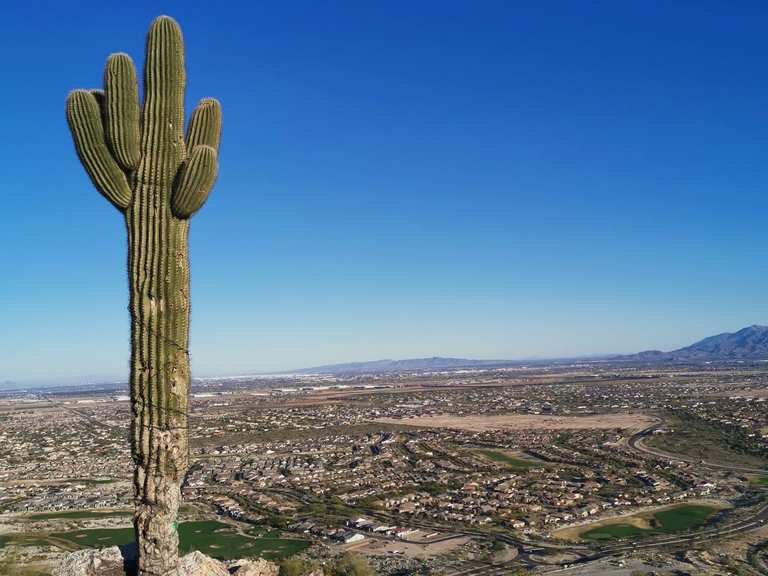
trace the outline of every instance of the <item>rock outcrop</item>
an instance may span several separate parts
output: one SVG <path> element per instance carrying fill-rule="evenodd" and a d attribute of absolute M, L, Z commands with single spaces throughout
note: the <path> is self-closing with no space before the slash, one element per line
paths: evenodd
<path fill-rule="evenodd" d="M 231 576 L 225 565 L 218 561 L 208 557 L 198 551 L 194 551 L 180 559 L 179 576 Z"/>
<path fill-rule="evenodd" d="M 132 576 L 135 563 L 135 550 L 129 547 L 122 549 L 115 546 L 111 548 L 82 550 L 64 555 L 53 570 L 52 576 Z M 278 576 L 279 568 L 276 564 L 262 559 L 242 560 L 226 565 L 195 550 L 180 559 L 179 576 Z"/>
<path fill-rule="evenodd" d="M 235 571 L 232 573 L 236 576 L 278 576 L 279 572 L 279 567 L 273 563 L 260 558 L 256 560 L 242 560 L 235 563 Z"/>
<path fill-rule="evenodd" d="M 117 546 L 103 549 L 92 549 L 82 550 L 65 555 L 52 572 L 53 576 L 124 576 L 126 572 L 126 562 L 121 551 Z"/>

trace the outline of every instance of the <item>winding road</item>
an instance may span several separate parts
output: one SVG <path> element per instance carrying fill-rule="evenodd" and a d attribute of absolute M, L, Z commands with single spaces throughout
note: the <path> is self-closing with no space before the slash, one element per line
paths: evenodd
<path fill-rule="evenodd" d="M 752 513 L 749 517 L 716 527 L 706 528 L 690 534 L 665 536 L 643 541 L 626 542 L 590 548 L 582 545 L 557 546 L 562 550 L 580 557 L 576 560 L 549 565 L 555 570 L 583 564 L 604 558 L 641 550 L 663 549 L 668 547 L 684 549 L 691 545 L 734 536 L 762 528 L 768 523 L 768 501 Z M 532 559 L 528 551 L 533 546 L 544 548 L 554 548 L 550 543 L 540 543 L 523 542 L 512 537 L 496 536 L 500 540 L 517 547 L 520 554 L 518 558 L 509 562 L 499 564 L 487 563 L 476 563 L 469 567 L 450 572 L 448 576 L 501 576 L 522 565 L 527 567 L 542 566 L 543 564 Z M 627 443 L 630 448 L 640 453 L 671 461 L 691 463 L 710 469 L 738 473 L 763 474 L 768 475 L 768 470 L 757 469 L 704 462 L 650 448 L 642 442 L 662 423 L 659 421 L 653 425 L 637 432 L 630 437 Z M 463 533 L 468 535 L 487 536 L 487 534 L 468 531 Z"/>
<path fill-rule="evenodd" d="M 692 464 L 696 464 L 705 468 L 723 471 L 727 471 L 739 473 L 760 474 L 768 475 L 768 470 L 728 465 L 713 463 L 686 457 L 681 455 L 668 453 L 655 448 L 648 447 L 644 442 L 645 438 L 651 435 L 656 428 L 659 428 L 657 423 L 634 434 L 629 438 L 628 443 L 629 447 L 644 454 L 653 456 L 675 462 L 683 462 Z"/>

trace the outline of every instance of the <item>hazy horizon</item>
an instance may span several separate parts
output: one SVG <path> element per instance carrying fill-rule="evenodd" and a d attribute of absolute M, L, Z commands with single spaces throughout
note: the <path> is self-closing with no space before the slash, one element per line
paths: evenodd
<path fill-rule="evenodd" d="M 195 219 L 191 234 L 192 298 L 191 358 L 194 376 L 276 371 L 348 361 L 439 356 L 511 359 L 565 357 L 678 348 L 706 336 L 768 321 L 764 306 L 768 274 L 760 263 L 768 235 L 762 216 L 768 208 L 765 127 L 768 122 L 768 85 L 761 70 L 768 6 L 665 3 L 538 6 L 491 1 L 480 10 L 467 4 L 365 5 L 353 2 L 202 6 L 187 3 L 167 8 L 184 29 L 187 49 L 188 111 L 201 96 L 217 96 L 223 104 L 224 134 L 218 183 L 204 211 Z M 78 161 L 64 120 L 64 99 L 71 88 L 100 86 L 103 65 L 109 53 L 126 50 L 142 66 L 144 32 L 159 10 L 154 3 L 54 5 L 33 1 L 2 6 L 2 60 L 9 82 L 6 99 L 5 203 L 0 215 L 0 239 L 7 248 L 0 260 L 0 382 L 126 376 L 129 350 L 124 230 L 118 214 L 93 188 Z"/>
<path fill-rule="evenodd" d="M 660 349 L 652 346 L 635 350 L 595 352 L 583 354 L 563 355 L 511 356 L 503 357 L 433 354 L 405 357 L 389 357 L 346 359 L 300 366 L 296 365 L 268 370 L 258 368 L 227 372 L 203 373 L 192 372 L 193 379 L 230 378 L 253 376 L 269 376 L 286 375 L 292 372 L 321 367 L 357 363 L 363 363 L 392 360 L 428 359 L 437 357 L 444 358 L 486 361 L 492 360 L 516 362 L 558 360 L 574 360 L 605 357 L 655 350 L 669 351 L 689 345 L 707 337 L 725 333 L 722 331 L 705 335 L 673 347 Z M 42 379 L 38 378 L 22 379 L 0 378 L 0 385 L 43 386 L 86 384 L 100 384 L 116 382 L 128 382 L 128 368 L 122 373 L 63 375 Z M 729 330 L 724 332 L 735 332 L 747 326 L 743 326 L 738 329 Z M 754 323 L 749 326 L 759 325 Z"/>

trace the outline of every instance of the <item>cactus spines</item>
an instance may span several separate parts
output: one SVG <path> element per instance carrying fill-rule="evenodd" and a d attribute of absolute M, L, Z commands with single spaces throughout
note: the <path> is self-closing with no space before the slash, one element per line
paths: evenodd
<path fill-rule="evenodd" d="M 189 311 L 188 219 L 203 205 L 216 179 L 221 121 L 220 104 L 214 99 L 203 99 L 191 116 L 185 142 L 183 105 L 185 81 L 183 39 L 176 21 L 164 15 L 153 21 L 147 37 L 143 107 L 139 108 L 137 76 L 131 58 L 122 53 L 109 56 L 104 76 L 104 90 L 74 90 L 67 99 L 67 116 L 78 155 L 97 189 L 124 214 L 127 228 L 131 326 L 131 449 L 134 462 L 135 526 L 138 549 L 139 576 L 175 576 L 178 571 L 178 535 L 175 529 L 180 499 L 180 486 L 188 465 L 188 413 L 190 376 L 188 351 Z"/>

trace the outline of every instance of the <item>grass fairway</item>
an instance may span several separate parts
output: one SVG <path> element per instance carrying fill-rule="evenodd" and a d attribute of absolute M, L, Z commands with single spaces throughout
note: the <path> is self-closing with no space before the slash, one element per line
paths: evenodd
<path fill-rule="evenodd" d="M 258 556 L 271 560 L 281 559 L 295 554 L 305 549 L 310 543 L 305 540 L 299 540 L 269 537 L 261 538 L 255 538 L 241 534 L 229 525 L 215 521 L 199 521 L 195 522 L 182 523 L 179 528 L 180 540 L 180 548 L 183 553 L 198 550 L 212 557 L 220 559 L 232 559 L 253 556 Z"/>
<path fill-rule="evenodd" d="M 643 536 L 650 533 L 650 530 L 629 524 L 619 523 L 614 524 L 610 524 L 596 528 L 582 534 L 582 538 L 590 540 L 598 540 L 619 538 Z"/>
<path fill-rule="evenodd" d="M 231 525 L 216 521 L 183 522 L 179 526 L 180 552 L 184 554 L 194 550 L 198 550 L 212 557 L 223 560 L 257 556 L 272 560 L 279 560 L 300 552 L 309 546 L 310 542 L 305 540 L 278 538 L 277 534 L 271 533 L 266 537 L 257 537 L 241 534 Z M 134 542 L 134 528 L 118 528 L 116 529 L 90 529 L 46 534 L 39 533 L 7 535 L 0 537 L 0 548 L 10 543 L 21 545 L 52 545 L 69 550 L 81 548 L 117 546 Z"/>
<path fill-rule="evenodd" d="M 760 477 L 752 480 L 752 483 L 756 485 L 768 487 L 768 477 Z"/>
<path fill-rule="evenodd" d="M 512 456 L 501 450 L 485 449 L 478 449 L 473 451 L 479 455 L 497 463 L 505 464 L 507 467 L 525 471 L 535 465 L 531 462 L 519 459 Z"/>
<path fill-rule="evenodd" d="M 8 545 L 23 546 L 43 546 L 60 545 L 53 543 L 44 533 L 24 533 L 20 534 L 14 533 L 0 536 L 0 549 L 1 549 Z"/>
<path fill-rule="evenodd" d="M 717 510 L 716 508 L 703 505 L 688 504 L 666 510 L 659 511 L 654 516 L 659 525 L 659 530 L 665 533 L 677 532 L 699 527 L 705 523 Z"/>
<path fill-rule="evenodd" d="M 697 528 L 705 524 L 712 515 L 718 511 L 717 507 L 700 504 L 682 504 L 673 507 L 647 514 L 641 514 L 630 517 L 633 521 L 621 521 L 609 522 L 581 533 L 581 538 L 592 540 L 599 540 L 619 538 L 644 536 L 656 534 L 669 534 Z"/>
<path fill-rule="evenodd" d="M 132 517 L 132 511 L 71 511 L 69 512 L 56 512 L 31 514 L 26 518 L 33 520 L 66 519 L 93 519 L 111 517 Z"/>
<path fill-rule="evenodd" d="M 118 546 L 130 543 L 134 540 L 134 533 L 133 528 L 129 528 L 105 529 L 88 529 L 73 531 L 53 533 L 49 535 L 52 540 L 57 541 L 62 541 L 74 544 L 78 547 L 97 547 L 95 548 L 114 546 Z"/>

